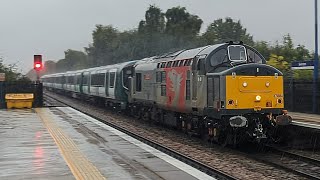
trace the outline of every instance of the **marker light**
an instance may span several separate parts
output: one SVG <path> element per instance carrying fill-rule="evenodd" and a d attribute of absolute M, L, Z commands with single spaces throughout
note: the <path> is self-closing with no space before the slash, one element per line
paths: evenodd
<path fill-rule="evenodd" d="M 265 85 L 267 86 L 265 87 L 267 87 L 271 86 L 270 85 L 269 81 L 268 83 L 267 81 Z"/>
<path fill-rule="evenodd" d="M 256 101 L 260 101 L 261 100 L 261 96 L 257 95 L 256 97 Z"/>
<path fill-rule="evenodd" d="M 41 66 L 41 64 L 35 64 L 36 69 L 37 68 L 40 68 Z"/>
<path fill-rule="evenodd" d="M 248 83 L 247 85 L 247 82 L 243 82 L 243 87 L 247 87 Z"/>

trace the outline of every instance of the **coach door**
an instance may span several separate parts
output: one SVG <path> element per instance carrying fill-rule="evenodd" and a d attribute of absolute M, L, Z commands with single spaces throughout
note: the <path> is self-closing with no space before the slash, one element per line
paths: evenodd
<path fill-rule="evenodd" d="M 117 69 L 111 69 L 109 72 L 109 85 L 108 90 L 110 98 L 114 98 L 113 99 L 115 98 L 115 93 L 116 77 L 116 73 Z"/>

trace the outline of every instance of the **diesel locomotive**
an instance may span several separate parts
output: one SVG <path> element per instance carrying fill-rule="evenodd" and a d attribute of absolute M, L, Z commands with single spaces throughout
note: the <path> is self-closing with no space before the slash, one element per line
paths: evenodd
<path fill-rule="evenodd" d="M 41 78 L 44 87 L 66 93 L 71 96 L 81 98 L 90 98 L 102 102 L 107 106 L 126 112 L 148 121 L 154 121 L 168 125 L 184 131 L 187 133 L 200 135 L 207 140 L 214 141 L 224 144 L 236 144 L 246 141 L 259 141 L 272 138 L 278 126 L 284 126 L 290 123 L 291 118 L 283 112 L 284 107 L 283 74 L 277 69 L 266 64 L 264 57 L 255 49 L 242 43 L 227 42 L 222 44 L 212 45 L 192 49 L 182 50 L 157 56 L 111 65 L 63 73 L 46 75 Z"/>

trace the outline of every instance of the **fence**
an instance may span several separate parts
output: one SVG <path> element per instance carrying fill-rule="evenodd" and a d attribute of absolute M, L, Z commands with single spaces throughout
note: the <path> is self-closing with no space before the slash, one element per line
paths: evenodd
<path fill-rule="evenodd" d="M 285 82 L 284 85 L 285 106 L 285 108 L 289 110 L 290 111 L 301 112 L 312 113 L 313 105 L 313 83 L 311 82 Z M 319 91 L 320 87 L 320 83 L 318 83 L 317 86 L 318 93 L 317 94 L 318 104 L 318 108 L 317 113 L 320 114 L 320 93 Z"/>
<path fill-rule="evenodd" d="M 0 108 L 5 108 L 6 106 L 5 98 L 5 94 L 10 93 L 32 93 L 34 94 L 34 98 L 33 107 L 42 107 L 43 105 L 43 88 L 42 83 L 38 83 L 22 82 L 0 82 Z"/>

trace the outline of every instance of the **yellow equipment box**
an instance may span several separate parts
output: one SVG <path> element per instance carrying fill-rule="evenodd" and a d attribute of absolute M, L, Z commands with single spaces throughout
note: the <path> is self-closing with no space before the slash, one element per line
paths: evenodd
<path fill-rule="evenodd" d="M 7 108 L 9 109 L 14 108 L 32 108 L 32 104 L 34 100 L 34 94 L 30 93 L 19 93 L 17 94 L 15 93 L 5 94 L 5 99 L 7 104 Z"/>

